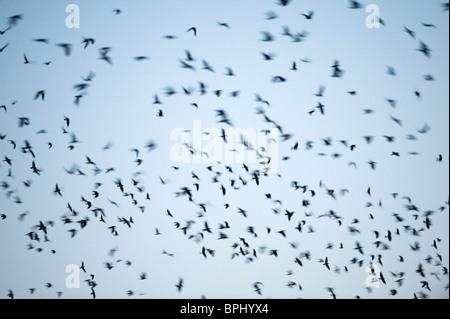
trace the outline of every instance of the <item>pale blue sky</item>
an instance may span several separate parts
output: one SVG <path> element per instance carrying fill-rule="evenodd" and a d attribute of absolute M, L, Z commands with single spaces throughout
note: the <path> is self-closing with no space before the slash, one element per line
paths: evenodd
<path fill-rule="evenodd" d="M 0 109 L 0 149 L 0 182 L 6 181 L 11 188 L 0 190 L 0 212 L 8 216 L 0 222 L 0 297 L 5 298 L 10 288 L 18 298 L 56 298 L 59 290 L 64 298 L 90 298 L 90 290 L 84 280 L 95 273 L 97 298 L 128 298 L 126 292 L 132 290 L 135 298 L 330 298 L 325 287 L 334 287 L 337 298 L 410 298 L 423 292 L 432 298 L 448 298 L 448 275 L 443 275 L 442 265 L 448 268 L 449 121 L 448 12 L 443 12 L 440 1 L 376 1 L 386 26 L 376 29 L 366 28 L 366 10 L 348 10 L 348 1 L 292 1 L 286 8 L 275 4 L 275 0 L 253 1 L 41 1 L 37 2 L 1 0 L 0 5 L 0 31 L 8 27 L 8 17 L 21 13 L 23 19 L 0 37 L 0 47 L 9 44 L 0 55 L 1 74 L 0 101 L 8 110 Z M 293 138 L 278 144 L 278 174 L 262 177 L 259 188 L 238 162 L 232 165 L 233 174 L 217 163 L 211 173 L 205 164 L 183 164 L 175 171 L 169 153 L 175 142 L 170 140 L 171 131 L 178 128 L 193 130 L 194 121 L 201 120 L 202 129 L 227 127 L 218 123 L 215 110 L 224 108 L 236 127 L 244 129 L 272 128 L 255 110 L 262 106 L 267 116 L 281 125 Z M 365 285 L 371 255 L 383 254 L 381 270 L 388 283 L 369 293 Z M 65 265 L 82 264 L 87 265 L 80 289 L 67 289 Z M 194 193 L 195 203 L 207 203 L 205 216 L 197 217 L 202 208 L 175 194 L 184 185 L 194 190 L 192 170 L 200 177 L 200 190 Z M 255 262 L 247 263 L 242 255 L 232 260 L 233 246 L 242 236 L 259 255 Z M 68 230 L 81 228 L 78 224 L 64 225 L 60 217 L 68 214 L 68 202 L 79 213 L 74 222 L 88 216 L 88 225 L 71 240 Z M 30 241 L 26 235 L 41 221 L 55 221 L 48 231 L 49 242 Z M 178 221 L 182 227 L 190 220 L 195 221 L 188 234 L 199 235 L 207 221 L 213 232 L 197 243 L 172 225 Z M 66 5 L 76 3 L 80 9 L 80 29 L 66 29 Z M 92 71 L 96 73 L 79 106 L 74 105 L 75 86 Z M 105 210 L 107 224 L 99 222 L 79 199 L 83 196 Z M 375 229 L 384 243 L 388 229 L 394 233 L 398 227 L 401 236 L 394 235 L 388 251 L 375 249 Z M 36 165 L 43 169 L 41 177 L 31 173 L 32 155 L 20 152 L 25 139 L 33 145 Z M 423 212 L 433 210 L 432 227 L 415 237 L 403 227 L 425 228 Z M 65 115 L 72 121 L 66 131 L 73 132 L 81 143 L 69 151 L 70 134 L 61 134 Z M 303 42 L 295 43 L 282 34 L 285 25 L 293 32 L 309 32 Z M 196 71 L 181 69 L 179 59 L 185 59 L 185 49 L 193 54 Z M 132 205 L 130 197 L 123 197 L 113 181 L 121 177 L 127 192 L 134 192 L 138 205 Z M 97 58 L 101 47 L 111 47 L 112 66 Z M 338 60 L 345 73 L 342 78 L 331 78 L 333 61 Z M 327 217 L 317 218 L 331 209 L 343 217 L 341 226 Z M 402 196 L 409 196 L 420 211 L 416 221 Z M 292 180 L 317 192 L 315 197 L 291 187 Z M 218 240 L 220 223 L 230 223 L 227 240 Z M 417 51 L 421 40 L 432 49 L 430 59 Z M 76 164 L 87 176 L 67 175 L 64 168 L 69 169 Z M 85 157 L 89 156 L 104 172 L 94 175 Z M 73 53 L 66 57 L 57 43 L 72 43 Z M 311 260 L 302 259 L 303 268 L 293 262 L 305 251 L 311 251 Z M 307 113 L 320 102 L 325 105 L 325 115 Z M 404 284 L 400 288 L 391 273 L 405 272 Z M 19 129 L 17 117 L 30 117 L 31 125 Z M 275 35 L 275 42 L 261 42 L 263 30 Z M 203 246 L 215 250 L 215 258 L 200 255 Z M 32 99 L 38 90 L 46 90 L 45 102 Z M 118 222 L 118 216 L 135 220 L 131 228 Z M 179 93 L 166 98 L 163 88 L 173 86 Z M 255 92 L 270 102 L 270 107 L 254 101 Z M 137 168 L 133 148 L 139 149 L 143 164 Z M 93 37 L 96 43 L 83 49 L 82 38 Z M 144 147 L 149 140 L 156 141 L 157 148 L 149 153 Z M 253 282 L 263 282 L 261 297 L 254 292 Z M 132 184 L 132 176 L 146 189 L 140 194 Z M 202 59 L 215 68 L 215 74 L 202 69 Z M 101 183 L 98 200 L 91 195 L 96 182 Z M 263 61 L 261 52 L 274 53 L 274 61 Z M 415 273 L 419 263 L 425 267 L 426 279 Z M 331 272 L 317 261 L 326 257 L 330 260 Z M 336 192 L 337 201 L 330 197 L 319 183 Z M 271 83 L 272 76 L 285 76 L 286 83 Z M 198 82 L 206 83 L 208 93 L 200 96 Z M 185 287 L 179 294 L 174 285 L 183 277 Z M 63 198 L 52 195 L 56 183 L 61 187 Z M 305 20 L 300 14 L 315 10 L 313 20 Z M 321 84 L 326 87 L 323 98 L 314 96 Z M 363 261 L 363 268 L 349 263 L 354 256 Z M 404 26 L 416 31 L 416 40 L 403 31 Z M 409 249 L 416 240 L 422 245 L 419 253 Z M 357 241 L 364 247 L 364 257 L 354 250 Z M 191 96 L 182 95 L 182 87 L 196 89 Z M 264 20 L 268 11 L 276 12 L 278 19 Z M 296 211 L 290 223 L 284 215 L 285 210 Z M 294 228 L 303 220 L 307 221 L 302 234 Z M 416 131 L 426 124 L 432 129 L 424 135 Z M 220 183 L 210 183 L 216 172 L 221 172 Z M 241 190 L 231 190 L 230 179 L 235 179 Z M 257 239 L 247 232 L 248 225 L 256 228 Z M 387 75 L 387 66 L 394 66 L 397 76 Z M 385 99 L 397 99 L 396 109 L 389 106 Z M 351 152 L 339 140 L 357 145 Z M 360 234 L 350 235 L 348 226 L 359 228 Z M 431 292 L 421 287 L 421 280 L 429 281 Z M 108 226 L 117 226 L 118 236 L 112 236 Z M 384 135 L 395 136 L 395 143 L 386 143 Z M 424 74 L 432 74 L 436 81 L 423 81 Z M 392 213 L 399 213 L 405 221 L 397 223 Z M 332 146 L 324 146 L 321 139 L 332 138 Z M 314 141 L 314 149 L 305 150 L 305 142 Z M 155 93 L 164 104 L 152 105 Z M 363 136 L 374 136 L 374 141 L 366 145 Z M 268 255 L 270 249 L 278 249 L 278 258 Z M 115 267 L 108 271 L 103 263 L 112 261 Z M 230 66 L 237 76 L 223 75 Z M 375 171 L 366 163 L 371 160 L 378 163 Z M 26 250 L 29 243 L 44 251 Z M 34 42 L 38 38 L 48 38 L 49 44 Z M 217 21 L 229 23 L 230 29 L 218 26 Z M 221 195 L 220 184 L 228 189 L 226 197 Z M 149 56 L 148 60 L 137 62 L 135 56 Z M 247 210 L 247 218 L 236 212 L 240 208 Z M 237 99 L 229 96 L 232 91 L 241 91 Z M 391 120 L 391 116 L 402 120 L 402 127 Z M 23 186 L 25 180 L 33 180 L 30 189 Z M 140 273 L 147 272 L 148 280 L 139 280 Z M 439 237 L 438 251 L 430 245 Z M 298 284 L 293 289 L 286 286 L 289 280 Z M 196 26 L 197 36 L 185 31 Z M 310 207 L 302 207 L 303 199 L 312 202 Z M 113 146 L 105 152 L 102 148 L 110 141 Z M 362 109 L 372 109 L 375 113 L 364 115 Z M 111 11 L 117 7 L 123 11 L 117 16 Z M 28 215 L 20 222 L 18 216 L 27 211 Z M 212 92 L 223 89 L 220 99 Z M 24 66 L 23 54 L 32 62 Z M 3 160 L 6 156 L 12 160 L 11 167 Z M 289 70 L 295 60 L 298 71 Z M 249 182 L 242 187 L 239 176 Z M 117 247 L 114 258 L 107 253 Z M 444 260 L 437 266 L 438 252 Z M 397 261 L 400 254 L 405 258 L 404 264 Z M 328 243 L 334 243 L 334 249 L 325 249 Z M 15 151 L 8 140 L 18 143 Z M 170 181 L 161 185 L 159 176 Z M 165 117 L 155 116 L 161 108 Z M 105 174 L 105 169 L 113 167 L 115 171 Z M 350 190 L 345 196 L 340 195 L 342 189 Z M 308 56 L 310 64 L 299 61 Z M 13 203 L 17 195 L 23 203 Z M 273 208 L 281 209 L 279 215 L 273 213 Z M 155 237 L 155 227 L 163 234 Z M 37 288 L 31 296 L 27 288 Z M 165 215 L 168 208 L 175 218 Z M 164 249 L 174 257 L 161 254 Z M 433 257 L 430 265 L 423 259 Z M 421 22 L 435 24 L 427 28 Z M 298 142 L 298 151 L 290 150 Z M 137 206 L 146 206 L 143 214 Z M 278 233 L 285 229 L 287 238 Z M 420 91 L 420 101 L 413 93 Z M 435 161 L 441 153 L 443 162 Z M 35 134 L 44 128 L 48 133 Z M 406 138 L 412 133 L 415 142 Z M 310 225 L 316 232 L 307 233 Z M 346 93 L 355 90 L 356 97 Z M 390 156 L 394 150 L 400 157 Z M 148 191 L 151 201 L 144 199 Z"/>

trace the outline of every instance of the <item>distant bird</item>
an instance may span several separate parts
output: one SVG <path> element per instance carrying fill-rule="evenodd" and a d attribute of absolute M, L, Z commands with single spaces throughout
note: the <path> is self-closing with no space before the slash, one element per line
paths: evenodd
<path fill-rule="evenodd" d="M 151 59 L 147 56 L 137 56 L 133 58 L 135 60 L 140 62 L 143 61 Z"/>
<path fill-rule="evenodd" d="M 0 30 L 0 35 L 4 35 L 9 29 L 10 31 L 10 26 L 9 26 L 4 30 Z"/>
<path fill-rule="evenodd" d="M 29 64 L 30 62 L 25 54 L 24 55 L 24 64 Z"/>
<path fill-rule="evenodd" d="M 146 280 L 147 278 L 147 274 L 144 272 L 142 272 L 139 276 L 139 280 Z"/>
<path fill-rule="evenodd" d="M 182 288 L 184 287 L 183 284 L 183 280 L 184 279 L 180 278 L 178 284 L 175 285 L 179 293 L 180 291 L 181 293 Z"/>
<path fill-rule="evenodd" d="M 5 49 L 9 46 L 9 43 L 6 43 L 1 49 L 0 47 L 0 52 L 1 54 L 4 50 Z"/>
<path fill-rule="evenodd" d="M 292 62 L 292 68 L 291 66 L 290 70 L 297 71 L 297 66 L 295 61 Z"/>
<path fill-rule="evenodd" d="M 36 93 L 34 97 L 34 100 L 41 98 L 42 101 L 44 101 L 45 97 L 45 90 L 41 90 L 37 92 Z"/>
<path fill-rule="evenodd" d="M 424 42 L 420 41 L 419 45 L 419 49 L 415 49 L 418 51 L 423 53 L 427 58 L 431 58 L 431 50 Z"/>
<path fill-rule="evenodd" d="M 372 170 L 375 170 L 376 169 L 376 165 L 377 163 L 371 160 L 367 162 L 370 166 Z"/>
<path fill-rule="evenodd" d="M 84 49 L 85 49 L 90 45 L 96 44 L 95 43 L 95 39 L 91 38 L 85 38 L 83 37 L 82 45 L 83 43 L 84 45 Z"/>
<path fill-rule="evenodd" d="M 415 37 L 415 32 L 411 30 L 405 26 L 403 27 L 405 32 L 409 34 L 414 40 L 416 36 Z"/>
<path fill-rule="evenodd" d="M 421 22 L 422 26 L 430 28 L 430 27 L 435 28 L 437 27 L 435 25 L 431 23 L 427 23 Z"/>
<path fill-rule="evenodd" d="M 18 24 L 19 20 L 23 20 L 23 15 L 19 14 L 17 15 L 15 15 L 8 18 L 9 27 L 8 28 L 16 26 Z"/>
<path fill-rule="evenodd" d="M 325 289 L 331 294 L 331 295 L 333 299 L 336 299 L 336 294 L 334 292 L 334 288 L 329 288 L 329 287 Z"/>
<path fill-rule="evenodd" d="M 192 31 L 195 37 L 196 35 L 197 37 L 197 28 L 196 27 L 192 27 L 188 29 L 187 32 L 191 32 Z"/>
<path fill-rule="evenodd" d="M 304 19 L 310 20 L 312 19 L 314 15 L 314 11 L 309 11 L 308 14 L 301 13 L 303 14 L 300 14 L 306 18 Z"/>
<path fill-rule="evenodd" d="M 266 20 L 273 20 L 278 18 L 278 15 L 273 11 L 269 11 L 265 13 L 266 17 L 265 21 Z"/>
<path fill-rule="evenodd" d="M 395 70 L 394 67 L 390 66 L 387 66 L 387 74 L 394 76 L 396 76 L 397 75 Z"/>
<path fill-rule="evenodd" d="M 265 53 L 261 52 L 262 55 L 264 60 L 267 61 L 273 60 L 274 58 L 274 54 L 270 53 Z"/>
<path fill-rule="evenodd" d="M 261 41 L 266 42 L 271 42 L 275 40 L 275 37 L 270 33 L 266 31 L 262 31 L 261 34 L 262 32 L 263 38 L 262 37 Z"/>
<path fill-rule="evenodd" d="M 72 44 L 64 43 L 59 43 L 55 45 L 62 48 L 64 53 L 66 56 L 70 56 L 72 51 Z"/>
<path fill-rule="evenodd" d="M 351 0 L 349 0 L 349 8 L 352 9 L 361 9 L 363 7 L 361 3 L 357 1 Z"/>
<path fill-rule="evenodd" d="M 224 27 L 228 29 L 230 29 L 230 25 L 227 23 L 217 21 L 218 26 L 220 26 Z"/>

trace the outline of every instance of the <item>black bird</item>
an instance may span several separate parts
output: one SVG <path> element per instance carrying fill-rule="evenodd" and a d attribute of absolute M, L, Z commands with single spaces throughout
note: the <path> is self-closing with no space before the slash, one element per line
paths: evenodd
<path fill-rule="evenodd" d="M 333 299 L 336 299 L 336 296 L 334 292 L 334 288 L 331 288 L 329 287 L 325 289 L 331 294 L 331 295 Z"/>
<path fill-rule="evenodd" d="M 84 266 L 84 261 L 82 261 L 82 265 L 80 266 L 80 270 L 83 270 L 84 273 L 86 273 L 85 264 Z"/>
<path fill-rule="evenodd" d="M 72 51 L 72 44 L 64 43 L 60 43 L 55 45 L 62 48 L 64 53 L 66 56 L 70 56 Z"/>
<path fill-rule="evenodd" d="M 89 45 L 93 45 L 95 43 L 95 39 L 91 38 L 84 38 L 83 36 L 83 39 L 82 44 L 84 44 L 84 49 L 86 49 Z"/>
<path fill-rule="evenodd" d="M 419 49 L 415 49 L 418 51 L 423 53 L 427 58 L 431 58 L 431 50 L 424 42 L 420 41 L 419 45 Z"/>
<path fill-rule="evenodd" d="M 297 66 L 295 61 L 293 61 L 292 66 L 290 69 L 290 70 L 297 71 Z"/>
<path fill-rule="evenodd" d="M 425 277 L 424 268 L 423 270 L 422 264 L 419 263 L 417 270 L 416 268 L 416 273 L 420 274 L 422 276 L 420 277 Z"/>
<path fill-rule="evenodd" d="M 387 70 L 386 73 L 390 75 L 395 76 L 397 75 L 395 70 L 394 67 L 391 66 L 387 66 Z"/>
<path fill-rule="evenodd" d="M 134 60 L 139 61 L 143 61 L 151 59 L 147 56 L 137 56 L 133 58 Z"/>
<path fill-rule="evenodd" d="M 323 97 L 323 93 L 325 92 L 326 87 L 322 85 L 320 85 L 318 91 L 315 95 L 317 97 Z"/>
<path fill-rule="evenodd" d="M 411 30 L 405 26 L 404 27 L 404 31 L 410 35 L 414 40 L 415 38 L 415 32 Z"/>
<path fill-rule="evenodd" d="M 230 25 L 227 23 L 216 21 L 219 27 L 220 26 L 225 27 L 225 28 L 230 29 Z"/>
<path fill-rule="evenodd" d="M 327 269 L 330 270 L 329 261 L 328 263 L 328 258 L 327 256 L 323 262 L 323 265 L 326 266 Z"/>
<path fill-rule="evenodd" d="M 25 53 L 24 55 L 24 64 L 30 64 L 30 62 L 27 57 Z"/>
<path fill-rule="evenodd" d="M 146 280 L 147 278 L 147 274 L 144 272 L 142 272 L 139 276 L 139 280 Z"/>
<path fill-rule="evenodd" d="M 34 100 L 41 98 L 42 101 L 44 101 L 45 97 L 45 90 L 41 90 L 37 92 L 36 93 L 34 97 Z"/>
<path fill-rule="evenodd" d="M 321 114 L 323 115 L 325 114 L 324 107 L 325 109 L 325 105 L 324 105 L 320 102 L 318 102 L 318 104 L 315 108 L 319 109 Z"/>
<path fill-rule="evenodd" d="M 194 34 L 195 37 L 197 35 L 197 31 L 196 27 L 192 27 L 188 29 L 187 32 L 188 32 L 192 31 Z"/>
<path fill-rule="evenodd" d="M 265 13 L 266 17 L 266 20 L 270 20 L 277 19 L 278 17 L 278 16 L 275 12 L 271 11 Z"/>
<path fill-rule="evenodd" d="M 301 15 L 305 17 L 305 19 L 309 20 L 313 18 L 314 14 L 314 11 L 309 11 L 308 14 L 306 14 L 302 13 Z"/>
<path fill-rule="evenodd" d="M 54 191 L 53 191 L 55 195 L 59 195 L 61 198 L 62 196 L 61 190 L 58 185 L 57 183 L 55 186 L 55 187 Z"/>
<path fill-rule="evenodd" d="M 194 71 L 195 71 L 195 67 L 192 65 L 185 62 L 181 60 L 179 60 L 181 64 L 180 68 L 181 66 L 181 68 L 190 69 Z"/>
<path fill-rule="evenodd" d="M 1 54 L 4 50 L 5 49 L 9 46 L 9 43 L 6 43 L 1 49 L 0 47 L 0 52 Z"/>
<path fill-rule="evenodd" d="M 427 27 L 431 27 L 436 28 L 436 26 L 435 25 L 431 23 L 427 23 L 421 22 L 422 26 Z"/>
<path fill-rule="evenodd" d="M 277 4 L 281 6 L 287 6 L 290 2 L 292 0 L 278 0 L 278 3 Z"/>
<path fill-rule="evenodd" d="M 185 60 L 189 62 L 191 62 L 195 61 L 195 60 L 192 55 L 190 51 L 186 50 L 185 49 L 186 58 Z"/>
<path fill-rule="evenodd" d="M 17 15 L 15 15 L 8 18 L 9 27 L 8 28 L 12 27 L 16 25 L 17 25 L 18 21 L 23 19 L 23 15 L 19 14 Z"/>
<path fill-rule="evenodd" d="M 264 60 L 267 61 L 273 60 L 274 58 L 274 54 L 270 53 L 267 53 L 261 52 L 262 55 Z"/>
<path fill-rule="evenodd" d="M 261 34 L 262 32 L 263 37 L 261 41 L 266 42 L 270 42 L 275 40 L 275 37 L 273 35 L 266 31 L 262 31 Z"/>
<path fill-rule="evenodd" d="M 361 9 L 363 7 L 361 3 L 357 1 L 351 0 L 349 0 L 349 8 L 352 9 Z"/>
<path fill-rule="evenodd" d="M 1 29 L 0 31 L 0 35 L 4 35 L 10 28 L 10 26 L 8 26 L 8 28 L 2 31 Z"/>
<path fill-rule="evenodd" d="M 178 284 L 174 285 L 177 287 L 178 292 L 182 292 L 181 291 L 184 286 L 183 285 L 183 280 L 184 279 L 180 278 Z"/>

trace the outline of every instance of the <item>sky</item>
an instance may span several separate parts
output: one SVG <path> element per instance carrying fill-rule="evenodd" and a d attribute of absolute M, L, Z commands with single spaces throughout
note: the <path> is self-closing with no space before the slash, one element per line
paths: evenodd
<path fill-rule="evenodd" d="M 228 1 L 173 0 L 167 1 L 0 1 L 0 71 L 0 194 L 0 298 L 8 298 L 11 291 L 15 298 L 92 298 L 92 290 L 98 298 L 240 298 L 331 299 L 330 287 L 337 298 L 448 298 L 449 102 L 449 71 L 448 13 L 439 1 L 386 1 L 360 2 L 361 9 L 349 9 L 350 1 L 291 1 L 284 7 L 274 0 Z M 383 24 L 371 29 L 366 23 L 374 13 L 364 9 L 374 3 Z M 66 281 L 79 272 L 79 288 L 70 288 Z M 422 41 L 431 50 L 428 57 L 420 50 Z M 30 124 L 20 127 L 19 118 L 27 118 Z M 337 60 L 340 77 L 332 77 Z M 59 44 L 69 44 L 69 55 Z M 266 32 L 272 36 L 272 41 L 264 41 Z M 83 39 L 94 39 L 85 47 Z M 74 273 L 65 270 L 76 264 Z M 39 176 L 31 169 L 34 161 Z M 187 61 L 187 50 L 194 61 Z M 44 99 L 36 94 L 45 91 Z M 54 193 L 57 184 L 61 194 Z M 166 94 L 171 87 L 176 93 Z M 123 191 L 116 184 L 121 180 Z"/>

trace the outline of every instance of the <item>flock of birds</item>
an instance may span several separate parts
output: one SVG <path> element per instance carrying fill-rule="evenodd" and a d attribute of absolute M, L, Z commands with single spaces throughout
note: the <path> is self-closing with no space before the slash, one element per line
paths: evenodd
<path fill-rule="evenodd" d="M 306 263 L 315 263 L 324 270 L 341 274 L 361 270 L 364 265 L 375 263 L 381 266 L 381 273 L 373 273 L 376 281 L 389 286 L 389 295 L 397 296 L 405 281 L 418 281 L 420 289 L 406 293 L 414 298 L 427 298 L 432 290 L 448 290 L 448 268 L 440 250 L 444 238 L 435 238 L 431 243 L 419 241 L 422 233 L 433 231 L 433 215 L 447 213 L 448 202 L 441 202 L 436 209 L 422 210 L 407 194 L 391 193 L 390 197 L 405 206 L 405 213 L 393 213 L 389 218 L 370 213 L 353 217 L 345 216 L 332 208 L 324 212 L 314 212 L 314 202 L 326 197 L 336 201 L 351 191 L 328 186 L 325 181 L 318 181 L 317 186 L 305 185 L 298 181 L 287 180 L 293 192 L 290 196 L 301 196 L 300 207 L 296 209 L 284 206 L 282 200 L 271 193 L 262 194 L 273 213 L 288 222 L 290 229 L 276 229 L 268 224 L 263 230 L 249 224 L 237 239 L 229 231 L 238 226 L 224 220 L 216 228 L 208 219 L 212 211 L 220 209 L 197 199 L 204 188 L 210 188 L 205 181 L 210 180 L 223 200 L 225 211 L 233 210 L 246 221 L 252 221 L 252 212 L 242 208 L 246 204 L 228 202 L 229 193 L 243 190 L 250 185 L 270 184 L 269 168 L 253 169 L 245 163 L 238 167 L 217 163 L 189 173 L 193 185 L 174 189 L 174 198 L 186 201 L 186 207 L 193 207 L 198 218 L 183 221 L 169 206 L 163 213 L 185 239 L 198 244 L 199 255 L 206 259 L 229 253 L 232 260 L 243 260 L 246 264 L 260 262 L 263 255 L 275 258 L 288 252 L 274 247 L 254 244 L 255 240 L 267 236 L 276 236 L 286 241 L 295 253 L 290 267 L 297 267 L 296 271 L 287 270 L 288 278 L 295 278 L 295 272 L 301 272 Z M 97 236 L 118 236 L 127 229 L 133 229 L 140 215 L 148 212 L 147 206 L 158 197 L 157 191 L 149 192 L 141 179 L 142 171 L 136 171 L 130 176 L 113 176 L 116 172 L 115 167 L 103 167 L 90 155 L 85 157 L 86 161 L 64 169 L 67 175 L 93 178 L 96 182 L 90 191 L 80 190 L 79 201 L 67 200 L 66 212 L 56 220 L 43 220 L 29 211 L 18 213 L 14 210 L 6 212 L 0 203 L 1 222 L 5 223 L 14 218 L 22 222 L 26 219 L 35 219 L 34 225 L 23 233 L 29 238 L 28 251 L 41 253 L 58 238 L 51 237 L 55 227 L 65 227 L 69 237 L 76 241 L 78 234 L 95 222 L 105 226 L 106 232 Z M 14 132 L 2 132 L 0 125 L 1 174 L 0 187 L 5 199 L 17 205 L 18 212 L 24 204 L 20 191 L 33 188 L 33 179 L 45 178 L 51 167 L 42 167 L 40 161 L 41 156 L 34 144 L 32 136 L 22 142 L 13 138 Z M 327 219 L 335 225 L 336 242 L 330 242 L 322 252 L 300 251 L 296 238 L 305 238 L 315 231 L 315 225 Z M 396 262 L 383 266 L 384 254 L 390 251 L 390 246 L 401 236 L 410 236 L 412 241 L 407 249 L 427 256 L 416 266 L 415 274 L 393 270 L 409 262 L 400 250 Z M 211 94 L 219 98 L 224 95 L 223 90 L 208 91 L 208 84 L 199 81 L 198 88 L 182 88 L 182 93 L 170 85 L 163 90 L 164 100 L 155 92 L 152 104 L 157 108 L 156 118 L 165 117 L 165 107 L 173 96 L 181 93 L 188 97 Z M 258 103 L 257 114 L 268 127 L 278 128 L 281 135 L 280 143 L 292 143 L 290 153 L 301 152 L 301 146 L 294 133 L 288 133 L 281 124 L 269 116 L 267 111 L 273 104 L 256 93 L 254 102 Z M 61 118 L 61 134 L 68 137 L 68 144 L 56 151 L 53 142 L 47 142 L 47 152 L 77 152 L 83 143 L 71 129 L 71 115 Z M 81 108 L 95 79 L 96 73 L 92 71 L 74 86 L 73 104 Z M 320 141 L 305 141 L 304 151 L 310 151 L 319 143 L 326 147 L 343 147 L 350 152 L 358 152 L 358 141 L 341 140 L 337 143 L 331 138 L 324 138 Z M 204 59 L 200 64 L 189 50 L 185 50 L 186 56 L 178 61 L 180 68 L 216 73 L 215 68 Z M 131 165 L 139 169 L 145 167 L 145 154 L 154 151 L 160 142 L 151 140 L 141 148 L 130 144 L 130 149 L 135 158 Z M 372 222 L 378 218 L 384 218 L 391 223 L 388 230 L 374 229 L 368 236 L 373 242 L 363 244 L 357 237 L 362 235 L 359 225 Z M 2 37 L 16 28 L 25 17 L 19 14 L 8 18 L 6 28 L 0 28 L 0 64 L 4 52 L 9 49 L 9 43 L 2 43 Z M 21 154 L 29 163 L 28 179 L 18 182 L 15 176 L 15 163 L 10 153 Z M 97 298 L 97 287 L 102 284 L 89 269 L 89 264 L 80 260 L 79 269 L 88 276 L 85 281 L 93 298 Z M 228 144 L 225 128 L 234 126 L 233 120 L 225 109 L 214 110 L 223 141 Z M 120 208 L 121 203 L 110 198 L 120 196 L 126 199 L 136 210 L 124 209 L 123 216 L 113 216 L 107 207 L 100 205 L 100 200 L 106 200 L 108 205 Z M 334 249 L 352 251 L 355 256 L 345 265 L 336 265 L 326 253 Z M 295 32 L 284 26 L 282 35 L 294 42 L 307 41 L 308 31 Z M 113 47 L 100 47 L 98 51 L 98 59 L 114 67 Z M 244 138 L 241 143 L 247 151 L 256 151 L 262 164 L 267 164 L 270 158 L 265 149 L 256 150 Z M 0 100 L 0 122 L 9 121 L 8 114 L 20 101 L 4 104 Z M 345 68 L 336 59 L 330 67 L 330 76 L 339 79 L 345 75 Z M 368 200 L 366 209 L 383 208 L 383 201 L 373 199 L 372 188 L 364 190 Z M 270 291 L 265 291 L 264 278 L 250 286 L 256 296 L 270 296 Z M 48 192 L 59 198 L 66 197 L 63 177 Z M 416 51 L 431 60 L 433 50 L 420 39 Z M 326 106 L 320 102 L 307 113 L 311 116 L 326 116 Z M 130 260 L 116 259 L 103 264 L 110 271 L 121 263 L 128 267 L 134 263 Z M 64 55 L 71 56 L 74 45 L 69 43 L 56 43 Z M 230 252 L 219 251 L 214 247 L 217 240 L 230 242 Z M 17 127 L 21 129 L 31 125 L 33 117 L 18 117 Z M 183 292 L 185 285 L 184 278 L 174 278 L 173 291 Z M 85 51 L 96 45 L 96 38 L 83 38 L 81 44 Z M 323 289 L 333 298 L 339 298 L 339 290 L 331 284 Z M 275 41 L 275 35 L 264 30 L 259 41 L 270 42 Z M 289 288 L 303 292 L 302 284 L 292 279 L 285 285 Z M 18 292 L 12 287 L 7 289 L 6 297 L 24 297 L 24 291 Z M 46 89 L 36 91 L 33 100 L 46 102 Z M 315 10 L 310 10 L 299 15 L 307 21 L 316 18 Z M 186 28 L 186 33 L 199 38 L 201 30 L 193 26 Z M 349 1 L 348 8 L 352 10 L 363 9 L 364 5 L 357 1 Z M 271 80 L 275 85 L 289 81 L 285 76 L 275 75 Z M 273 53 L 261 53 L 262 63 L 276 59 Z M 324 96 L 327 87 L 320 85 L 318 91 L 313 93 L 318 99 Z M 381 138 L 394 146 L 397 141 L 397 137 L 385 135 Z M 274 10 L 266 13 L 266 21 L 280 18 Z M 427 134 L 432 128 L 426 124 L 417 130 L 417 134 Z M 404 26 L 405 35 L 416 40 L 416 32 Z M 366 163 L 372 171 L 376 171 L 379 163 L 369 159 Z M 353 239 L 354 246 L 344 245 L 340 239 L 347 236 Z M 231 77 L 238 77 L 233 69 L 227 66 L 224 75 Z M 170 181 L 159 176 L 160 187 L 170 187 Z M 217 27 L 231 30 L 230 23 L 217 21 Z M 288 70 L 295 72 L 299 70 L 299 63 L 294 60 Z M 397 76 L 395 68 L 389 65 L 385 72 L 391 76 Z M 176 174 L 183 174 L 182 165 L 170 167 Z M 33 63 L 26 53 L 22 56 L 24 66 Z M 31 41 L 49 45 L 50 39 L 38 38 Z M 150 59 L 147 55 L 133 57 L 139 63 Z M 363 136 L 365 145 L 373 142 L 375 136 Z M 148 272 L 141 272 L 137 280 L 148 280 Z M 108 183 L 115 186 L 115 192 L 103 191 Z M 292 3 L 288 0 L 279 0 L 277 5 L 284 7 Z M 433 74 L 424 74 L 424 81 L 435 81 Z M 444 160 L 443 154 L 435 154 L 437 165 Z M 436 278 L 441 285 L 430 286 L 430 278 Z M 385 99 L 392 108 L 396 107 L 397 100 Z M 176 258 L 175 254 L 163 249 L 161 254 Z M 403 121 L 391 115 L 391 119 L 401 127 Z M 240 97 L 240 91 L 232 91 L 229 96 L 236 98 Z M 112 15 L 123 15 L 122 9 L 113 9 Z M 291 161 L 291 154 L 283 154 L 282 161 Z M 113 259 L 118 249 L 114 248 L 107 253 Z M 30 287 L 29 294 L 33 296 L 40 288 Z M 333 159 L 344 155 L 337 151 L 330 154 Z M 407 140 L 417 140 L 416 134 L 407 134 Z M 372 114 L 374 109 L 363 109 L 364 116 Z M 191 145 L 185 145 L 193 155 L 197 150 Z M 400 152 L 393 150 L 390 157 L 401 157 Z M 130 288 L 125 295 L 132 296 L 138 294 Z M 164 35 L 168 41 L 178 39 L 172 35 Z M 107 151 L 114 146 L 109 143 L 101 149 Z M 162 232 L 156 227 L 153 235 L 161 236 Z M 434 24 L 422 23 L 423 27 L 434 28 Z M 300 63 L 311 63 L 310 58 L 303 58 Z M 441 8 L 448 12 L 448 3 L 443 3 Z M 419 100 L 422 94 L 417 89 L 414 94 Z M 40 137 L 48 132 L 44 129 L 37 132 Z M 356 161 L 350 161 L 348 165 L 358 168 Z M 55 285 L 49 282 L 44 285 L 47 290 Z M 351 90 L 345 93 L 354 96 L 359 92 Z M 41 62 L 50 68 L 52 60 Z M 50 254 L 59 254 L 55 249 L 49 248 Z M 191 103 L 191 107 L 198 109 L 199 103 Z M 63 291 L 56 291 L 58 298 L 63 295 Z M 277 174 L 284 182 L 288 177 Z M 380 23 L 384 26 L 386 22 L 380 18 Z M 48 190 L 34 189 L 40 193 Z M 367 286 L 369 293 L 374 289 Z M 420 155 L 411 151 L 410 155 Z"/>

